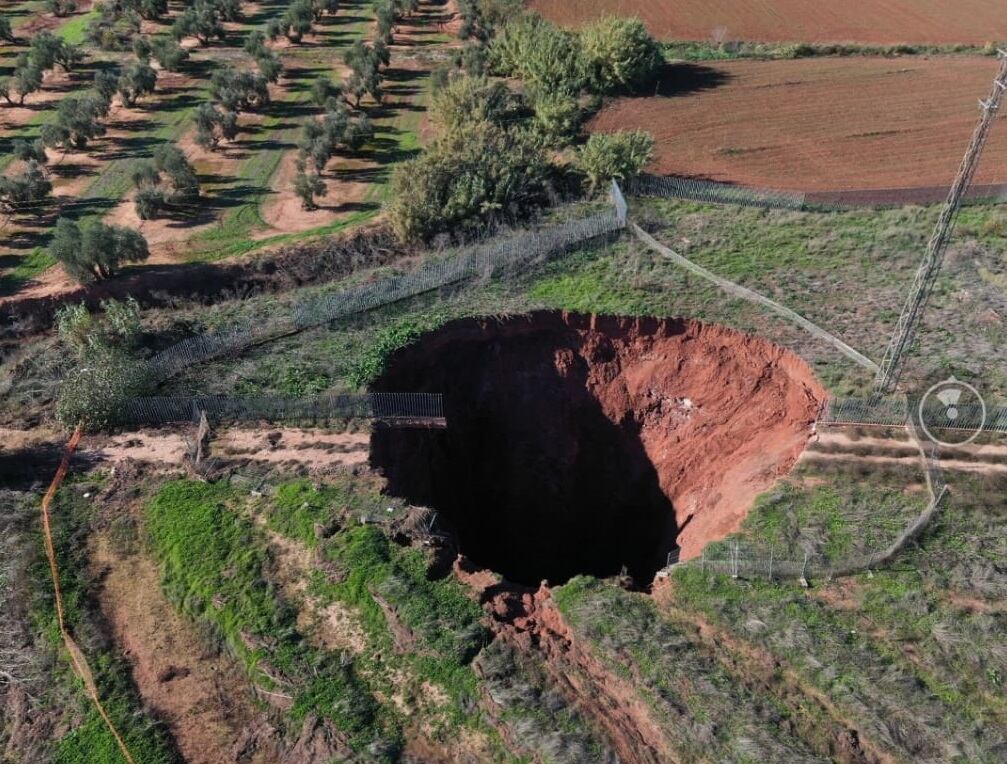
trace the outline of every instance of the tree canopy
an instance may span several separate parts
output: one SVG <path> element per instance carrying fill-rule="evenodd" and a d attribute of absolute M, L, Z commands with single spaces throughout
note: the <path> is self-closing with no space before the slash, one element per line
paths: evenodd
<path fill-rule="evenodd" d="M 128 228 L 105 224 L 99 221 L 90 221 L 80 225 L 65 218 L 58 218 L 49 250 L 54 259 L 61 263 L 70 275 L 83 284 L 113 276 L 123 263 L 143 261 L 149 257 L 148 243 L 139 232 Z"/>

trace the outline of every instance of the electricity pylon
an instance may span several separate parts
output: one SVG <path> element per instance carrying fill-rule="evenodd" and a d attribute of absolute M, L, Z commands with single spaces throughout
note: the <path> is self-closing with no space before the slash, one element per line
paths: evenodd
<path fill-rule="evenodd" d="M 980 100 L 981 116 L 928 244 L 926 254 L 916 273 L 912 287 L 885 353 L 875 380 L 875 393 L 880 396 L 894 392 L 902 371 L 905 354 L 911 346 L 925 307 L 940 271 L 951 233 L 965 194 L 971 184 L 995 117 L 1007 88 L 1007 51 L 999 49 L 1000 68 L 988 99 Z"/>

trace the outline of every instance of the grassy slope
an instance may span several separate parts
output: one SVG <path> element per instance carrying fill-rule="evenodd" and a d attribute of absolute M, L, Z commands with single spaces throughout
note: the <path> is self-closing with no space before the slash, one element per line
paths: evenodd
<path fill-rule="evenodd" d="M 329 380 L 338 389 L 364 384 L 380 367 L 381 359 L 416 333 L 458 316 L 545 307 L 634 315 L 683 315 L 722 323 L 765 336 L 799 352 L 834 394 L 862 394 L 871 387 L 871 375 L 824 344 L 755 305 L 726 297 L 717 289 L 660 258 L 627 235 L 613 244 L 597 243 L 503 280 L 477 284 L 395 305 L 340 325 L 340 331 L 317 330 L 258 348 L 244 356 L 195 370 L 180 388 L 284 392 L 286 379 L 303 377 Z M 634 199 L 631 212 L 669 246 L 719 274 L 763 292 L 809 317 L 875 359 L 880 357 L 936 215 L 936 207 L 834 214 L 772 211 Z M 933 374 L 970 378 L 991 399 L 1007 393 L 1007 360 L 999 350 L 1007 339 L 1003 325 L 992 317 L 1007 310 L 1007 287 L 999 281 L 1007 270 L 1007 216 L 995 205 L 965 208 L 944 269 L 924 319 L 905 379 L 911 383 Z M 338 284 L 201 310 L 198 318 L 212 325 L 279 310 Z M 566 214 L 586 214 L 584 207 Z"/>
<path fill-rule="evenodd" d="M 95 636 L 97 619 L 88 592 L 91 583 L 86 576 L 86 534 L 90 532 L 93 504 L 82 497 L 85 489 L 68 484 L 60 491 L 54 504 L 54 541 L 60 566 L 60 581 L 65 607 L 66 621 L 89 661 L 103 704 L 136 761 L 153 764 L 181 764 L 181 759 L 171 744 L 169 734 L 145 712 L 131 679 L 128 665 Z M 39 629 L 44 632 L 52 649 L 60 654 L 61 662 L 54 671 L 55 683 L 49 690 L 55 703 L 65 703 L 59 687 L 71 686 L 73 707 L 64 709 L 75 724 L 53 743 L 54 762 L 58 764 L 90 764 L 94 762 L 117 764 L 125 761 L 111 733 L 70 668 L 69 659 L 64 653 L 53 606 L 49 569 L 40 553 L 35 568 L 35 585 L 40 597 L 33 605 L 34 617 Z"/>
<path fill-rule="evenodd" d="M 242 515 L 243 495 L 226 484 L 178 481 L 164 484 L 146 509 L 146 522 L 154 554 L 161 564 L 165 594 L 188 615 L 211 626 L 246 668 L 253 679 L 264 689 L 293 695 L 292 720 L 299 723 L 310 712 L 332 721 L 355 751 L 382 740 L 393 745 L 399 734 L 352 664 L 310 646 L 296 628 L 294 609 L 279 597 L 264 575 L 268 562 L 266 547 L 252 522 Z"/>
<path fill-rule="evenodd" d="M 923 540 L 889 569 L 836 582 L 821 582 L 809 592 L 791 583 L 743 582 L 706 574 L 696 566 L 681 570 L 674 576 L 674 607 L 708 618 L 740 639 L 772 654 L 847 713 L 864 737 L 901 758 L 917 757 L 967 761 L 996 761 L 1007 734 L 1007 715 L 1001 687 L 1007 657 L 998 646 L 1004 623 L 1002 610 L 996 604 L 1002 595 L 1003 581 L 988 578 L 985 571 L 1002 564 L 1007 553 L 1002 541 L 1007 514 L 1002 486 L 973 476 L 953 476 L 953 498 Z M 745 534 L 765 539 L 773 521 L 766 505 L 760 505 L 747 520 Z M 788 510 L 812 519 L 819 511 L 811 493 L 796 497 Z"/>
<path fill-rule="evenodd" d="M 317 487 L 303 480 L 279 485 L 266 510 L 267 523 L 280 534 L 319 549 L 320 555 L 340 572 L 334 577 L 316 569 L 310 588 L 322 604 L 338 600 L 356 612 L 367 637 L 368 649 L 357 658 L 361 671 L 385 697 L 405 692 L 409 705 L 424 704 L 422 686 L 427 682 L 446 694 L 448 703 L 432 712 L 425 723 L 441 741 L 457 734 L 462 726 L 488 732 L 483 720 L 469 712 L 476 698 L 476 677 L 468 663 L 488 638 L 480 622 L 481 610 L 463 587 L 450 578 L 432 580 L 427 577 L 428 555 L 419 549 L 403 549 L 392 543 L 378 525 L 354 525 L 360 515 L 383 514 L 389 498 L 355 485 L 352 478 L 335 479 Z M 406 654 L 397 648 L 383 606 L 393 608 L 397 628 L 406 630 L 418 644 Z M 314 527 L 334 524 L 339 531 L 322 541 L 315 536 Z M 408 691 L 398 686 L 403 675 L 409 676 Z M 405 727 L 408 718 L 399 721 Z"/>

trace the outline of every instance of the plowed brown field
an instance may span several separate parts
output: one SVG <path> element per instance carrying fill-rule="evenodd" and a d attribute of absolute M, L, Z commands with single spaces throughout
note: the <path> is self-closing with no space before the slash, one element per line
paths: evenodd
<path fill-rule="evenodd" d="M 838 58 L 773 61 L 730 61 L 707 66 L 679 65 L 667 67 L 659 96 L 621 99 L 607 105 L 591 123 L 591 130 L 645 129 L 656 138 L 655 158 L 648 170 L 656 174 L 693 176 L 739 184 L 810 191 L 947 186 L 953 178 L 978 118 L 978 97 L 988 94 L 997 69 L 994 59 L 977 57 L 942 57 L 931 59 Z M 996 122 L 975 183 L 1007 183 L 1007 125 L 1002 115 Z"/>
<path fill-rule="evenodd" d="M 611 0 L 531 0 L 530 6 L 545 17 L 564 25 L 576 26 L 606 14 L 641 18 L 655 37 L 666 40 L 712 40 L 886 44 L 906 43 L 929 44 L 976 44 L 1007 39 L 1007 15 L 1000 0 L 795 0 Z"/>

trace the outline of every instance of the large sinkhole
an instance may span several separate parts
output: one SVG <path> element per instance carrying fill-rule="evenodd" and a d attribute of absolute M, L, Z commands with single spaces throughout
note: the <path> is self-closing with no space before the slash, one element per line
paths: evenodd
<path fill-rule="evenodd" d="M 534 585 L 545 579 L 556 585 L 579 573 L 610 577 L 625 567 L 639 585 L 648 584 L 671 550 L 681 547 L 683 558 L 695 555 L 705 542 L 735 530 L 756 496 L 793 465 L 804 446 L 825 392 L 801 359 L 772 343 L 725 328 L 684 319 L 624 318 L 553 312 L 539 312 L 503 319 L 463 319 L 448 324 L 393 355 L 374 390 L 443 393 L 447 429 L 377 429 L 371 439 L 371 462 L 385 474 L 389 493 L 437 510 L 469 559 L 514 581 Z"/>

